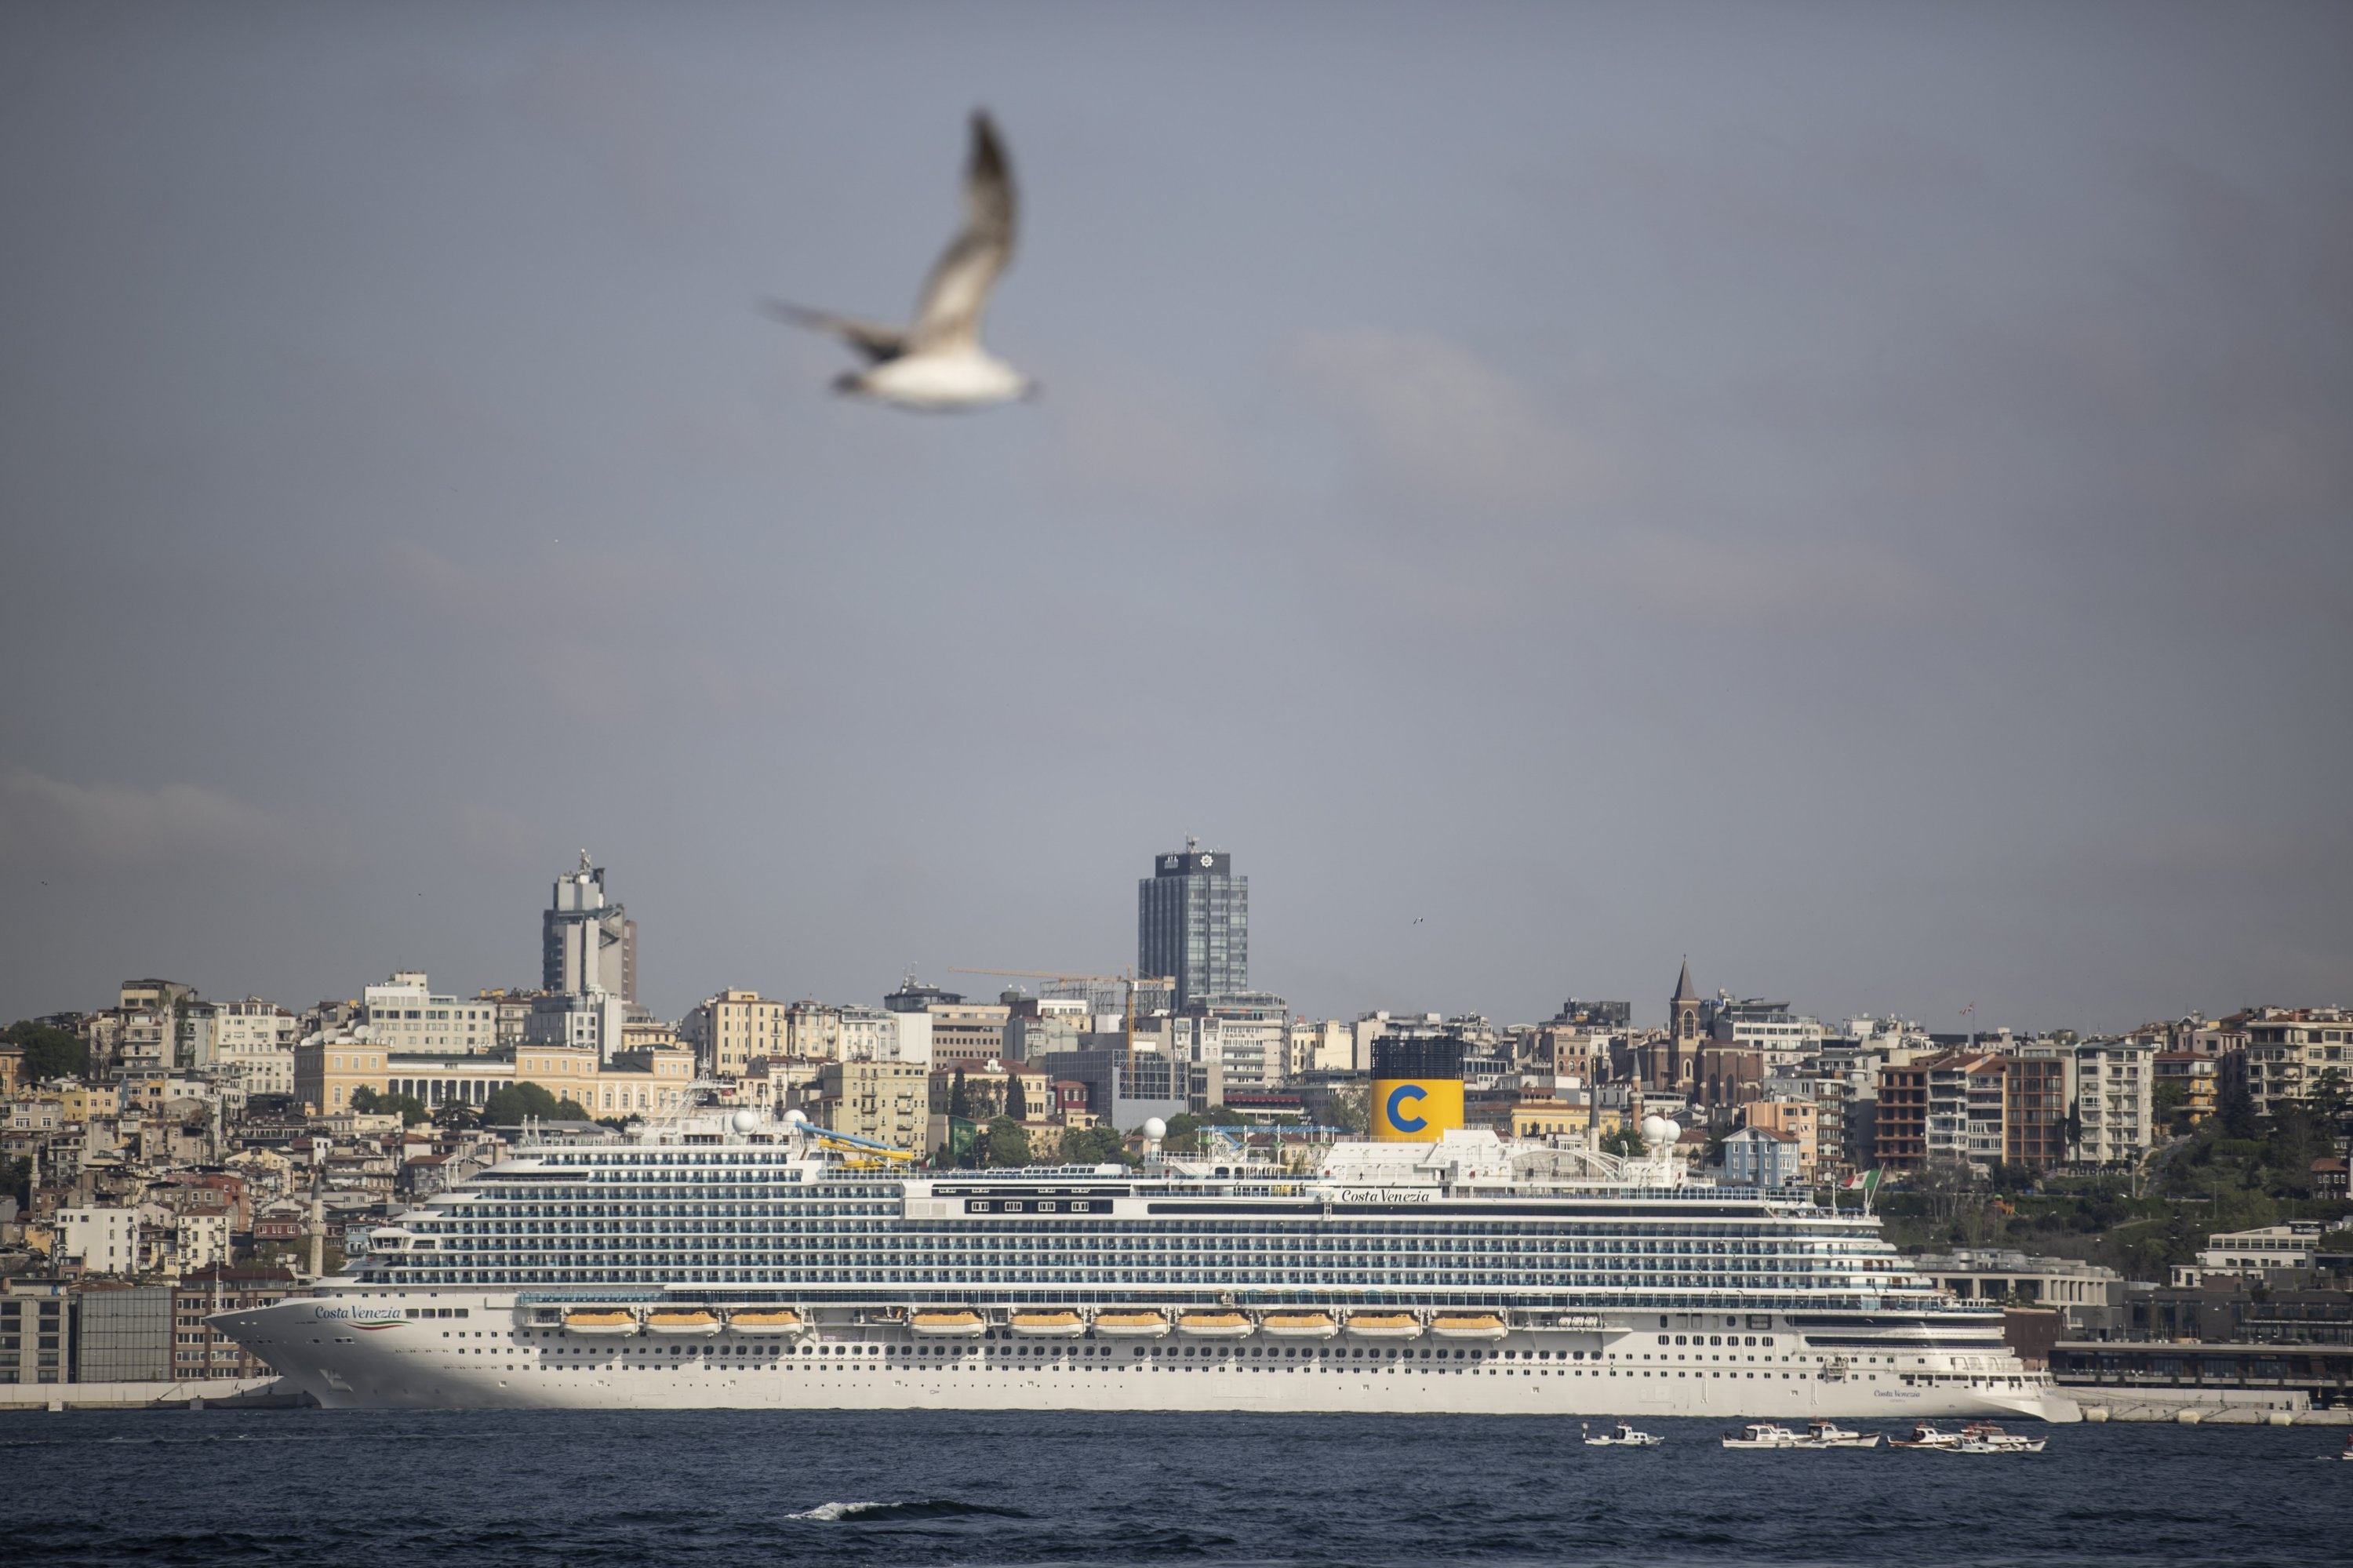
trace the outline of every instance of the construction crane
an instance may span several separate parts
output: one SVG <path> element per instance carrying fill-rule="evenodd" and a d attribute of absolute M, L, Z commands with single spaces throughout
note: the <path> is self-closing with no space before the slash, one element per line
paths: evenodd
<path fill-rule="evenodd" d="M 1062 984 L 1094 984 L 1119 985 L 1124 989 L 1124 1077 L 1122 1087 L 1132 1097 L 1134 1090 L 1134 1030 L 1137 990 L 1143 985 L 1175 986 L 1175 978 L 1137 974 L 1132 967 L 1116 975 L 1017 970 L 951 966 L 951 973 L 1034 979 Z"/>

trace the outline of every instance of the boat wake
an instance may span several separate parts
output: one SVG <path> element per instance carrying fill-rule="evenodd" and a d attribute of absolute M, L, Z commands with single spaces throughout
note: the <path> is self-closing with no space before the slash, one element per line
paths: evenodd
<path fill-rule="evenodd" d="M 947 1499 L 925 1499 L 902 1502 L 828 1502 L 808 1510 L 786 1515 L 788 1520 L 827 1522 L 851 1520 L 861 1522 L 948 1519 L 965 1517 L 1029 1518 L 1019 1510 Z"/>

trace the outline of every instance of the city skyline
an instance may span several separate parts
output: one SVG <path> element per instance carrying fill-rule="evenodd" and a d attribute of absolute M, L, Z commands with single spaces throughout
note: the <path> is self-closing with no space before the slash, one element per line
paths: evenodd
<path fill-rule="evenodd" d="M 1901 1004 L 1877 1008 L 1791 1000 L 1783 988 L 1709 979 L 1704 986 L 1693 979 L 1691 955 L 1683 954 L 1673 984 L 1647 991 L 1638 983 L 1595 983 L 1581 976 L 1553 991 L 1573 1001 L 1578 994 L 1629 999 L 1632 1028 L 1680 1032 L 1703 1004 L 1771 998 L 1831 1029 L 1855 1016 L 1905 1020 L 1940 1035 L 1992 1034 L 2006 1030 L 2021 1036 L 2070 1028 L 2088 1037 L 2189 1016 L 2222 1017 L 2245 1007 L 2334 1005 L 2335 997 L 2253 998 L 2226 1004 L 2145 1011 L 2126 1020 L 2090 1026 L 2066 1020 L 2015 1019 L 1995 1015 L 1973 1003 L 1944 1022 Z M 577 868 L 557 876 L 549 905 L 542 907 L 543 991 L 560 995 L 566 988 L 551 978 L 557 972 L 580 973 L 576 935 L 569 948 L 560 932 L 568 929 L 603 930 L 609 953 L 601 966 L 607 980 L 628 980 L 630 990 L 608 983 L 596 987 L 635 1003 L 637 926 L 618 902 L 605 904 L 604 866 L 593 866 L 584 850 Z M 1203 965 L 1205 975 L 1240 976 L 1240 986 L 1250 986 L 1247 961 L 1248 877 L 1233 874 L 1230 852 L 1204 852 L 1188 837 L 1186 851 L 1154 855 L 1155 876 L 1138 879 L 1137 973 L 1151 972 L 1155 914 L 1166 930 L 1156 937 L 1163 947 L 1182 928 L 1204 937 L 1211 919 L 1206 904 L 1155 908 L 1153 892 L 1162 883 L 1232 885 L 1245 957 L 1237 967 Z M 686 986 L 692 999 L 676 1009 L 649 1008 L 652 1016 L 674 1022 L 696 1005 L 730 989 L 748 989 L 772 1001 L 807 998 L 828 1003 L 878 1004 L 900 983 L 954 980 L 960 964 L 907 962 L 891 969 L 893 979 L 861 991 L 851 985 L 825 988 L 778 984 L 766 975 L 729 975 Z M 1444 1006 L 1384 1001 L 1314 1008 L 1286 995 L 1287 1012 L 1293 1016 L 1353 1018 L 1384 1011 L 1400 1015 L 1482 1016 L 1499 1024 L 1533 1024 L 1555 1016 L 1558 1002 L 1525 1013 L 1504 1013 L 1472 1003 Z M 188 986 L 207 1001 L 258 998 L 296 1009 L 342 998 L 342 992 L 220 988 L 154 968 L 132 968 L 102 989 L 104 997 L 146 975 Z M 104 999 L 15 1010 L 11 1018 L 90 1011 L 111 1003 Z M 349 988 L 351 1000 L 385 973 L 441 971 L 401 960 L 378 969 Z M 459 996 L 512 989 L 513 977 L 456 981 L 454 991 Z M 974 989 L 974 1001 L 1000 991 L 1035 991 L 1036 980 L 1012 978 Z M 1233 994 L 1211 990 L 1171 999 L 1179 1012 L 1202 998 Z M 1111 972 L 1103 968 L 1065 967 L 1056 972 Z M 1171 866 L 1171 861 L 1200 861 L 1201 864 Z M 1250 995 L 1274 990 L 1255 986 Z"/>
<path fill-rule="evenodd" d="M 2353 739 L 2353 474 L 2344 457 L 2353 128 L 2341 6 L 1893 12 L 1790 6 L 1248 14 L 945 10 L 910 28 L 872 14 L 701 8 L 599 18 L 530 4 L 462 14 L 20 6 L 0 20 L 0 52 L 27 64 L 5 114 L 0 493 L 10 598 L 1 622 L 0 1012 L 68 1006 L 147 970 L 289 997 L 413 964 L 470 989 L 541 973 L 517 915 L 583 843 L 617 869 L 646 936 L 644 1000 L 670 1016 L 720 983 L 871 996 L 910 960 L 1115 968 L 1128 958 L 1136 863 L 1190 832 L 1248 860 L 1255 980 L 1312 1012 L 1387 1005 L 1538 1017 L 1571 988 L 1655 1005 L 1662 962 L 1824 1007 L 2091 1028 L 2353 991 L 2353 824 L 2341 801 Z M 1021 249 L 991 305 L 988 343 L 1046 386 L 1041 401 L 970 419 L 914 419 L 825 396 L 837 348 L 760 319 L 770 295 L 902 313 L 954 207 L 956 152 L 974 108 L 989 110 L 1020 173 Z M 895 59 L 894 113 L 843 60 Z"/>

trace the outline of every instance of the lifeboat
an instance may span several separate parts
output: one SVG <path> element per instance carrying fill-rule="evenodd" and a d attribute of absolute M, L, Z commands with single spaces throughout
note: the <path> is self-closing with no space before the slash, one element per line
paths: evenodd
<path fill-rule="evenodd" d="M 1106 1338 L 1155 1339 L 1165 1337 L 1169 1331 L 1169 1324 L 1166 1317 L 1156 1311 L 1100 1311 L 1094 1319 L 1093 1328 L 1096 1335 Z"/>
<path fill-rule="evenodd" d="M 1501 1317 L 1490 1314 L 1438 1315 L 1430 1322 L 1430 1332 L 1439 1338 L 1461 1340 L 1498 1340 L 1505 1337 L 1508 1330 Z"/>
<path fill-rule="evenodd" d="M 677 1336 L 713 1336 L 722 1330 L 723 1324 L 715 1313 L 703 1309 L 658 1310 L 648 1313 L 643 1323 L 649 1334 Z"/>
<path fill-rule="evenodd" d="M 1409 1313 L 1356 1312 L 1350 1315 L 1346 1323 L 1346 1330 L 1351 1337 L 1368 1340 L 1402 1340 L 1417 1338 L 1424 1331 L 1419 1319 Z"/>
<path fill-rule="evenodd" d="M 1271 1338 L 1289 1340 L 1329 1340 L 1340 1330 L 1331 1314 L 1321 1312 L 1271 1312 L 1261 1316 L 1259 1324 L 1260 1331 Z"/>
<path fill-rule="evenodd" d="M 1237 1340 L 1248 1337 L 1255 1331 L 1255 1326 L 1245 1314 L 1230 1311 L 1187 1313 L 1181 1317 L 1176 1326 L 1178 1334 L 1190 1338 L 1221 1340 Z"/>
<path fill-rule="evenodd" d="M 977 1313 L 968 1310 L 915 1311 L 909 1316 L 908 1326 L 914 1335 L 928 1338 L 978 1338 L 986 1331 L 986 1323 Z"/>
<path fill-rule="evenodd" d="M 763 1334 L 797 1331 L 805 1327 L 804 1321 L 796 1309 L 739 1309 L 729 1316 L 727 1326 L 732 1331 L 747 1334 Z"/>
<path fill-rule="evenodd" d="M 1014 1335 L 1029 1338 L 1077 1338 L 1084 1334 L 1086 1324 L 1076 1311 L 1064 1309 L 1049 1311 L 1015 1311 L 1010 1315 L 1008 1325 Z"/>
<path fill-rule="evenodd" d="M 568 1333 L 598 1336 L 629 1336 L 638 1333 L 639 1326 L 635 1315 L 624 1309 L 570 1311 L 564 1316 L 564 1326 Z"/>

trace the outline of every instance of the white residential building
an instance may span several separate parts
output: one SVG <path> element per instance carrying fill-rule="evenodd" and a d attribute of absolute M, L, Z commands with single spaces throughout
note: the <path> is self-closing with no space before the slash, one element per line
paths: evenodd
<path fill-rule="evenodd" d="M 230 1262 L 230 1222 L 227 1216 L 217 1214 L 185 1214 L 178 1216 L 174 1224 L 174 1261 L 182 1273 Z"/>
<path fill-rule="evenodd" d="M 299 1018 L 276 1004 L 255 996 L 239 1001 L 206 1004 L 209 1016 L 209 1044 L 205 1053 L 188 1057 L 190 1065 L 237 1083 L 248 1095 L 293 1093 L 293 1047 L 299 1038 Z"/>
<path fill-rule="evenodd" d="M 2293 1222 L 2285 1224 L 2211 1235 L 2194 1263 L 2173 1265 L 2171 1283 L 2177 1287 L 2196 1287 L 2211 1275 L 2262 1276 L 2266 1269 L 2311 1268 L 2326 1225 L 2316 1222 Z"/>
<path fill-rule="evenodd" d="M 2307 1101 L 2316 1096 L 2325 1075 L 2334 1073 L 2339 1080 L 2353 1079 L 2353 1010 L 2327 1007 L 2292 1011 L 2266 1009 L 2246 1022 L 2246 1047 L 2229 1057 L 2229 1074 L 2244 1090 L 2258 1115 L 2275 1115 L 2284 1105 Z"/>
<path fill-rule="evenodd" d="M 2151 1145 L 2155 1046 L 2130 1039 L 2084 1043 L 2074 1049 L 2074 1107 L 2078 1128 L 2073 1160 L 2097 1164 L 2127 1164 L 2140 1160 Z"/>
<path fill-rule="evenodd" d="M 609 1063 L 625 1049 L 625 1029 L 629 1021 L 631 1004 L 618 994 L 601 991 L 546 996 L 535 999 L 523 1033 L 524 1045 L 564 1045 L 595 1051 L 599 1063 Z"/>
<path fill-rule="evenodd" d="M 1348 1072 L 1355 1063 L 1355 1032 L 1349 1022 L 1339 1020 L 1311 1021 L 1300 1018 L 1286 1026 L 1284 1047 L 1284 1075 L 1291 1079 L 1311 1071 Z"/>
<path fill-rule="evenodd" d="M 876 1032 L 878 1058 L 931 1066 L 934 1061 L 932 1027 L 933 1016 L 927 1012 L 885 1012 Z"/>
<path fill-rule="evenodd" d="M 421 971 L 396 971 L 387 982 L 364 988 L 361 1024 L 389 1049 L 412 1052 L 489 1052 L 497 1043 L 497 1007 L 490 1001 L 431 994 L 427 975 Z"/>
<path fill-rule="evenodd" d="M 139 1270 L 140 1214 L 134 1208 L 93 1206 L 58 1210 L 56 1224 L 59 1255 L 79 1260 L 86 1273 L 130 1275 Z"/>
<path fill-rule="evenodd" d="M 1181 1060 L 1220 1069 L 1222 1088 L 1267 1089 L 1283 1080 L 1285 1028 L 1282 1018 L 1178 1017 L 1169 1021 L 1174 1054 Z"/>
<path fill-rule="evenodd" d="M 1768 1071 L 1788 1067 L 1820 1055 L 1825 1032 L 1819 1019 L 1793 1014 L 1778 1004 L 1731 1003 L 1721 1007 L 1712 1021 L 1711 1044 L 1759 1053 Z"/>

